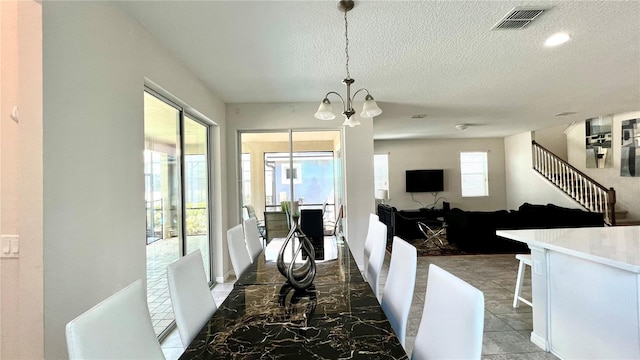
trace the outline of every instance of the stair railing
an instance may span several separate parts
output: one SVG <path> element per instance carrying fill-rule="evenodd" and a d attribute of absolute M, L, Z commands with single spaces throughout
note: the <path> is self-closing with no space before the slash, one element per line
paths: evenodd
<path fill-rule="evenodd" d="M 589 211 L 603 213 L 605 222 L 609 225 L 615 225 L 615 212 L 616 194 L 613 188 L 608 189 L 583 173 L 536 142 L 532 140 L 533 160 L 533 169 L 543 176 Z"/>

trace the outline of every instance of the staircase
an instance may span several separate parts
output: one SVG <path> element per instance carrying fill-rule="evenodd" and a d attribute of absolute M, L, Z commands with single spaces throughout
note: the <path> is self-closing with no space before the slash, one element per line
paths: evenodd
<path fill-rule="evenodd" d="M 638 220 L 627 219 L 627 210 L 615 210 L 616 194 L 613 188 L 608 189 L 586 175 L 536 142 L 532 140 L 533 160 L 533 169 L 589 211 L 603 213 L 606 224 L 611 226 L 618 225 L 640 225 Z"/>
<path fill-rule="evenodd" d="M 618 226 L 623 226 L 640 225 L 640 220 L 628 218 L 627 216 L 628 212 L 629 211 L 625 210 L 616 209 L 615 212 L 615 225 Z"/>

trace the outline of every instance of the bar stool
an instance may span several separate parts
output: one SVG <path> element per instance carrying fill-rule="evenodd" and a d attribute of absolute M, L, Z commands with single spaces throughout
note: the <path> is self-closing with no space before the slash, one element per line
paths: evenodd
<path fill-rule="evenodd" d="M 515 258 L 519 260 L 519 265 L 514 296 L 513 307 L 518 309 L 520 301 L 532 307 L 532 302 L 526 299 L 521 296 L 522 286 L 524 278 L 525 269 L 525 265 L 532 266 L 531 254 L 517 254 Z"/>

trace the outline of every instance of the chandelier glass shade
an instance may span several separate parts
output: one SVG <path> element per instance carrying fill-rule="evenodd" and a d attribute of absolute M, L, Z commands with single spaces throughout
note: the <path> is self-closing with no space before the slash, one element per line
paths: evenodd
<path fill-rule="evenodd" d="M 354 1 L 341 0 L 337 8 L 344 12 L 345 26 L 345 30 L 346 78 L 342 81 L 346 87 L 346 96 L 343 98 L 339 93 L 332 91 L 326 94 L 314 116 L 320 120 L 332 120 L 336 117 L 333 111 L 331 103 L 328 97 L 332 94 L 338 96 L 344 106 L 342 114 L 346 117 L 343 125 L 351 127 L 360 125 L 360 121 L 352 116 L 357 113 L 353 108 L 353 101 L 356 95 L 363 90 L 366 94 L 365 99 L 360 117 L 365 118 L 371 118 L 381 114 L 382 110 L 378 106 L 373 97 L 369 93 L 368 89 L 362 88 L 356 91 L 351 96 L 351 85 L 356 81 L 350 77 L 349 70 L 349 54 L 348 50 L 349 46 L 347 12 L 351 10 L 354 6 Z"/>

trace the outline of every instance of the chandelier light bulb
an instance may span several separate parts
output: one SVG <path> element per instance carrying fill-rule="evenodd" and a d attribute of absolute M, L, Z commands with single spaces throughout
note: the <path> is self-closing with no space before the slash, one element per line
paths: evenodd
<path fill-rule="evenodd" d="M 361 125 L 360 121 L 358 120 L 354 117 L 347 117 L 343 123 L 342 125 L 344 126 L 353 127 L 360 125 Z"/>
<path fill-rule="evenodd" d="M 373 97 L 369 95 L 367 95 L 364 103 L 362 112 L 360 115 L 361 117 L 370 118 L 374 117 L 382 113 L 382 111 L 378 106 Z"/>
<path fill-rule="evenodd" d="M 317 111 L 314 116 L 318 119 L 321 120 L 332 120 L 336 117 L 334 113 L 333 112 L 331 103 L 326 97 L 321 103 Z"/>

